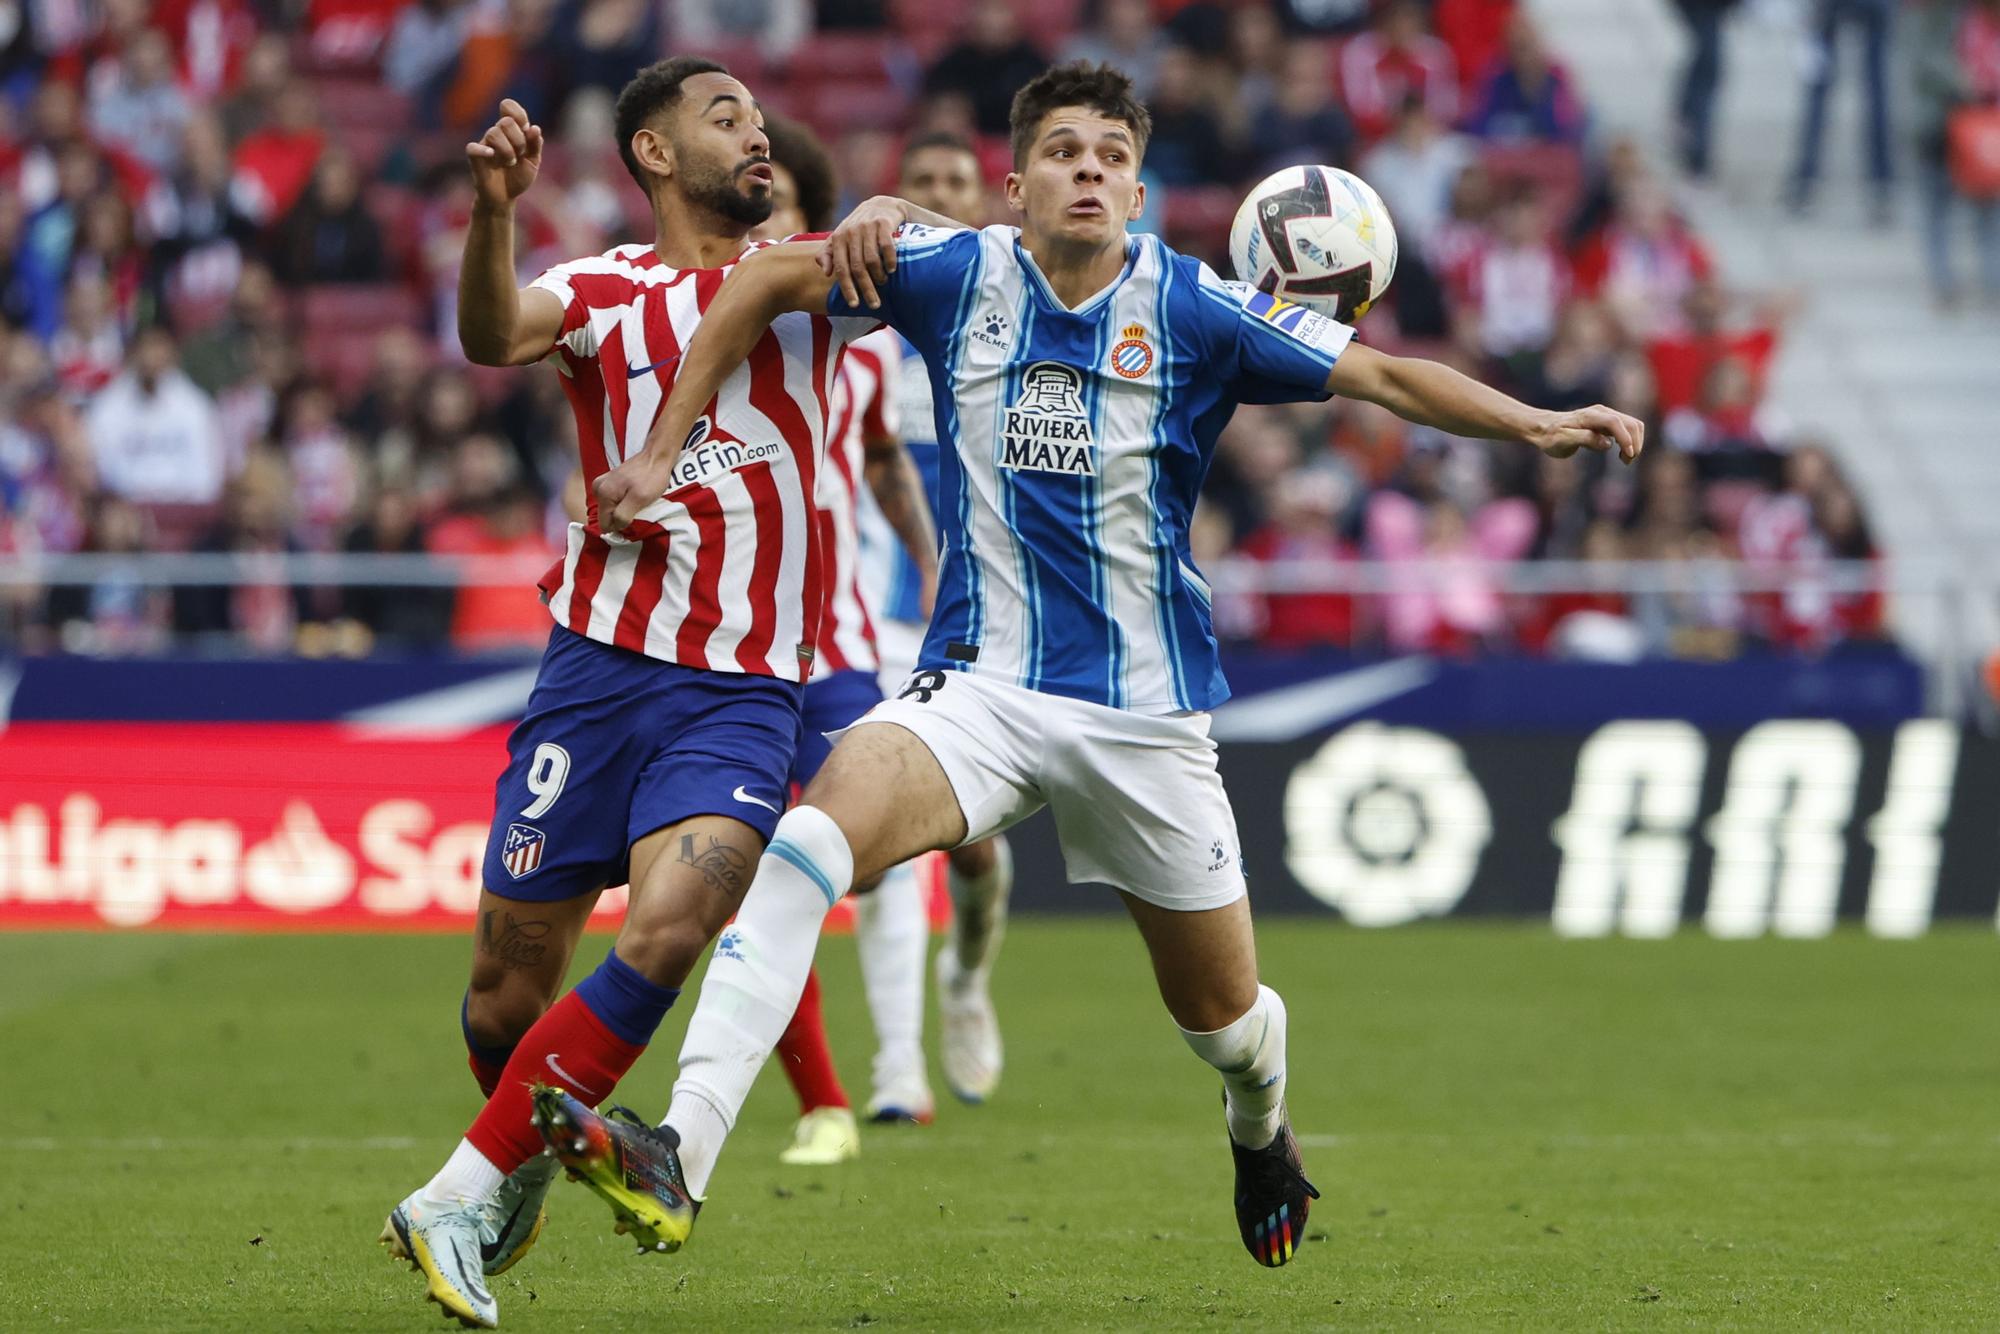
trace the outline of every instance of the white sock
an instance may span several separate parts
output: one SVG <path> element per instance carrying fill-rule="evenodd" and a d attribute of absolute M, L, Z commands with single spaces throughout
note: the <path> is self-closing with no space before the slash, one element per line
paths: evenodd
<path fill-rule="evenodd" d="M 1230 1138 L 1245 1148 L 1256 1149 L 1268 1146 L 1276 1136 L 1284 1116 L 1286 1009 L 1276 991 L 1260 985 L 1257 999 L 1246 1013 L 1224 1028 L 1211 1032 L 1180 1031 L 1192 1050 L 1223 1074 L 1226 1096 L 1226 1113 Z"/>
<path fill-rule="evenodd" d="M 1004 836 L 993 839 L 996 856 L 995 865 L 986 873 L 973 877 L 961 876 L 954 866 L 947 875 L 954 910 L 953 939 L 962 971 L 973 973 L 987 968 L 996 956 L 1003 935 L 1013 871 L 1010 846 Z"/>
<path fill-rule="evenodd" d="M 924 995 L 924 967 L 928 934 L 928 915 L 914 867 L 906 862 L 886 872 L 874 892 L 856 897 L 856 939 L 866 994 L 879 1043 L 872 1074 L 877 1092 L 923 1069 L 922 1034 Z"/>
<path fill-rule="evenodd" d="M 445 1165 L 422 1190 L 425 1198 L 438 1203 L 492 1203 L 506 1175 L 467 1140 L 461 1140 Z"/>
<path fill-rule="evenodd" d="M 833 820 L 817 808 L 799 805 L 780 820 L 735 920 L 718 938 L 680 1054 L 680 1070 L 667 1120 L 681 1137 L 680 1157 L 690 1191 L 702 1197 L 719 1153 L 760 1070 L 790 1022 L 803 990 L 826 914 L 852 883 L 853 861 L 847 841 Z"/>

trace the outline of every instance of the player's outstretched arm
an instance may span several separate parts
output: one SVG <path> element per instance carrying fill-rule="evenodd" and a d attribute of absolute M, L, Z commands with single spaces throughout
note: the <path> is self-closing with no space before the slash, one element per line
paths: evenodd
<path fill-rule="evenodd" d="M 817 264 L 824 241 L 788 242 L 753 253 L 736 266 L 711 302 L 686 348 L 671 391 L 638 453 L 596 480 L 599 528 L 610 533 L 622 532 L 640 512 L 662 498 L 683 447 L 697 421 L 729 375 L 748 358 L 774 318 L 789 311 L 825 312 L 832 283 Z"/>
<path fill-rule="evenodd" d="M 922 478 L 905 444 L 895 435 L 873 434 L 864 439 L 864 476 L 883 515 L 910 556 L 923 583 L 922 611 L 927 618 L 932 608 L 937 579 L 938 543 Z"/>
<path fill-rule="evenodd" d="M 880 308 L 879 288 L 897 268 L 896 239 L 899 227 L 908 222 L 943 230 L 965 230 L 959 222 L 894 196 L 882 195 L 863 200 L 830 234 L 820 260 L 820 269 L 832 279 L 849 308 Z"/>
<path fill-rule="evenodd" d="M 1534 408 L 1444 365 L 1423 359 L 1395 357 L 1352 343 L 1340 355 L 1326 382 L 1327 391 L 1379 404 L 1409 421 L 1466 437 L 1525 441 L 1554 458 L 1567 458 L 1583 448 L 1601 452 L 1615 449 L 1625 463 L 1636 461 L 1644 446 L 1644 423 L 1602 404 L 1563 413 Z"/>
<path fill-rule="evenodd" d="M 465 146 L 475 189 L 475 201 L 466 236 L 459 285 L 458 326 L 462 348 L 472 363 L 493 366 L 528 365 L 546 355 L 560 332 L 564 313 L 561 301 L 552 293 L 538 288 L 516 289 L 514 261 L 515 200 L 533 184 L 540 166 L 544 135 L 519 102 L 509 98 L 502 102 L 498 119 L 478 140 Z"/>

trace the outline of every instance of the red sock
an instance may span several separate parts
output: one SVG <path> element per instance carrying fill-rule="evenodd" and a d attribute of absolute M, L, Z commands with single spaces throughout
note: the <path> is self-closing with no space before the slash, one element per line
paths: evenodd
<path fill-rule="evenodd" d="M 778 1044 L 777 1051 L 786 1075 L 799 1099 L 802 1114 L 823 1107 L 848 1107 L 849 1102 L 834 1067 L 824 1025 L 819 981 L 815 969 L 810 972 L 794 1015 Z"/>
<path fill-rule="evenodd" d="M 644 1045 L 627 1042 L 610 1031 L 575 992 L 571 991 L 533 1025 L 514 1050 L 492 1095 L 466 1134 L 467 1141 L 504 1173 L 511 1173 L 544 1147 L 531 1119 L 530 1085 L 538 1082 L 562 1087 L 592 1107 L 604 1101 L 643 1051 Z"/>
<path fill-rule="evenodd" d="M 498 1086 L 505 1068 L 504 1064 L 485 1059 L 480 1054 L 468 1052 L 468 1064 L 484 1096 L 490 1099 Z"/>

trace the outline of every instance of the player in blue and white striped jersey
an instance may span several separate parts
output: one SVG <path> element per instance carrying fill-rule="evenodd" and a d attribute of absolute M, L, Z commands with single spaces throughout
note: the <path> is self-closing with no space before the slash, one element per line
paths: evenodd
<path fill-rule="evenodd" d="M 735 923 L 719 941 L 689 1028 L 668 1121 L 689 1188 L 699 1197 L 752 1080 L 793 1011 L 825 912 L 850 885 L 916 853 L 992 833 L 1049 804 L 1072 878 L 1116 886 L 1145 939 L 1164 1001 L 1190 1047 L 1223 1074 L 1240 1235 L 1261 1264 L 1285 1264 L 1301 1240 L 1312 1197 L 1285 1113 L 1284 1004 L 1260 983 L 1234 823 L 1215 765 L 1207 711 L 1226 698 L 1203 580 L 1189 556 L 1187 525 L 1218 434 L 1238 403 L 1296 401 L 1343 393 L 1454 434 L 1525 441 L 1558 458 L 1588 447 L 1635 459 L 1644 443 L 1639 422 L 1602 406 L 1561 414 L 1533 409 L 1443 366 L 1354 346 L 1350 329 L 1217 276 L 1126 226 L 1144 207 L 1137 170 L 1151 123 L 1125 76 L 1100 65 L 1053 68 L 1016 96 L 1008 199 L 1022 226 L 964 233 L 904 226 L 901 200 L 866 205 L 822 245 L 779 246 L 745 260 L 712 305 L 644 451 L 598 485 L 599 511 L 614 524 L 653 496 L 705 402 L 771 319 L 789 309 L 873 313 L 904 333 L 929 365 L 942 441 L 940 594 L 918 667 L 901 692 L 851 729 L 772 839 Z"/>

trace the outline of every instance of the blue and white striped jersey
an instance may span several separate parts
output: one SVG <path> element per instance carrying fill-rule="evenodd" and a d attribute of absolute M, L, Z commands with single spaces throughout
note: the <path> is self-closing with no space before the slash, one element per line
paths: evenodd
<path fill-rule="evenodd" d="M 1188 551 L 1188 525 L 1219 434 L 1238 403 L 1317 400 L 1351 329 L 1217 275 L 1147 235 L 1129 239 L 1127 267 L 1113 284 L 1072 311 L 1061 304 L 1011 226 L 954 232 L 908 225 L 898 237 L 898 263 L 876 311 L 851 311 L 834 291 L 830 313 L 875 315 L 901 332 L 924 361 L 932 384 L 941 454 L 937 519 L 943 544 L 939 594 L 918 666 L 978 672 L 1021 687 L 1145 713 L 1211 709 L 1228 697 L 1212 630 L 1208 590 Z"/>

